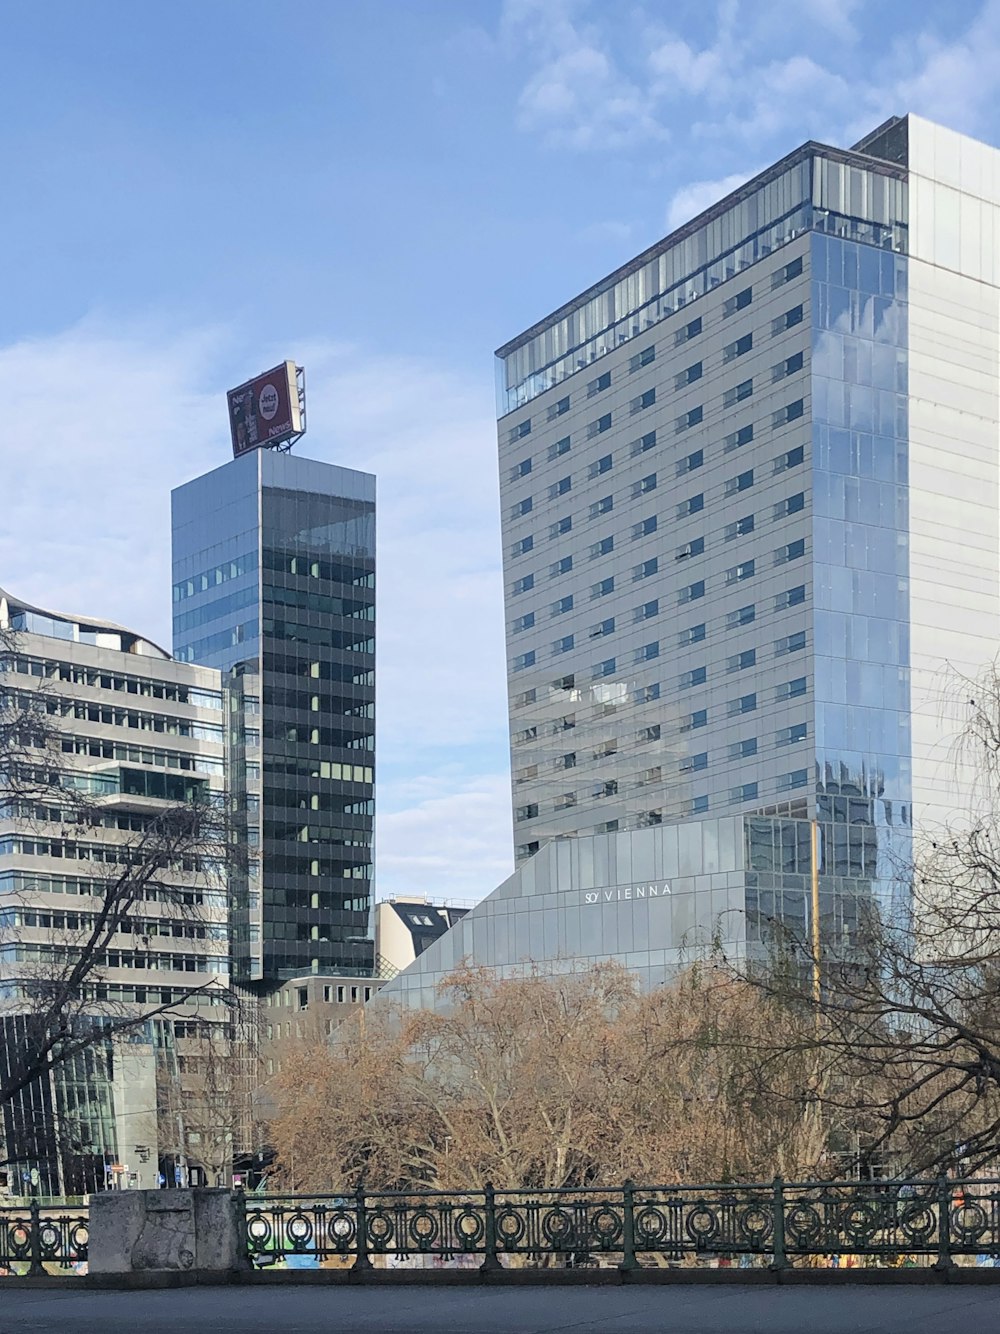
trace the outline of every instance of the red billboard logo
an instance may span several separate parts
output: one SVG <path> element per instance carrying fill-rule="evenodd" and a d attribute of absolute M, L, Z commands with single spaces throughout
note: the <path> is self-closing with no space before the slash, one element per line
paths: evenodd
<path fill-rule="evenodd" d="M 230 391 L 227 396 L 234 458 L 256 448 L 280 445 L 302 434 L 303 424 L 295 362 L 288 361 Z"/>

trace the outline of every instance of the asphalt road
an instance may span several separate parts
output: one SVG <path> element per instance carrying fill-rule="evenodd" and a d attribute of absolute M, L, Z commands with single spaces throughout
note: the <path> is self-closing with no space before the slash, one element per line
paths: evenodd
<path fill-rule="evenodd" d="M 731 1331 L 767 1334 L 1000 1334 L 1000 1287 L 781 1288 L 702 1286 L 502 1289 L 405 1287 L 195 1288 L 133 1293 L 0 1290 L 0 1332 L 6 1334 L 239 1334 L 564 1334 L 727 1334 Z"/>

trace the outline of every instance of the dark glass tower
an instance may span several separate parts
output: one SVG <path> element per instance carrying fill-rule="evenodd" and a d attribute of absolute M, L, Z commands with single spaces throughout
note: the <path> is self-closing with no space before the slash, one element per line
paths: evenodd
<path fill-rule="evenodd" d="M 174 651 L 177 658 L 222 669 L 228 696 L 227 757 L 230 793 L 237 811 L 237 837 L 246 841 L 249 871 L 235 870 L 232 883 L 234 974 L 238 981 L 272 983 L 307 973 L 370 973 L 374 956 L 369 931 L 374 801 L 375 478 L 370 475 L 287 454 L 258 449 L 176 489 L 172 496 Z"/>

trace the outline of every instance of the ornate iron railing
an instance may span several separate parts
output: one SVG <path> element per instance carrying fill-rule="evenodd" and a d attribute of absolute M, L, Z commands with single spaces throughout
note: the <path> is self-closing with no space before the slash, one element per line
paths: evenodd
<path fill-rule="evenodd" d="M 621 1188 L 536 1191 L 485 1190 L 465 1192 L 378 1192 L 359 1190 L 348 1196 L 294 1195 L 245 1199 L 247 1247 L 253 1265 L 336 1262 L 363 1271 L 379 1260 L 427 1258 L 434 1264 L 478 1262 L 485 1271 L 511 1264 L 553 1266 L 616 1264 L 625 1271 L 650 1265 L 682 1264 L 714 1256 L 779 1269 L 808 1258 L 821 1263 L 837 1263 L 834 1257 L 857 1256 L 875 1264 L 929 1263 L 948 1268 L 961 1256 L 985 1256 L 1000 1262 L 1000 1180 L 957 1181 L 949 1179 L 785 1184 L 779 1177 L 769 1184 L 640 1187 L 627 1182 Z"/>
<path fill-rule="evenodd" d="M 33 1276 L 70 1271 L 87 1261 L 89 1240 L 89 1215 L 86 1207 L 41 1206 L 36 1200 L 22 1207 L 0 1207 L 0 1271 L 8 1273 L 23 1273 Z"/>

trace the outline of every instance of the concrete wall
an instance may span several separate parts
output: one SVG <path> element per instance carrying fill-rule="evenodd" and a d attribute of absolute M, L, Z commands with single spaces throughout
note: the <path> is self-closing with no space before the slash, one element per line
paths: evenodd
<path fill-rule="evenodd" d="M 89 1265 L 91 1274 L 186 1271 L 225 1273 L 249 1268 L 243 1232 L 240 1198 L 231 1191 L 211 1189 L 109 1192 L 95 1195 L 91 1200 Z"/>

